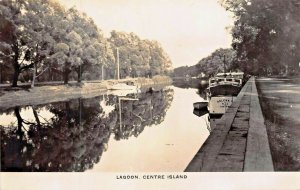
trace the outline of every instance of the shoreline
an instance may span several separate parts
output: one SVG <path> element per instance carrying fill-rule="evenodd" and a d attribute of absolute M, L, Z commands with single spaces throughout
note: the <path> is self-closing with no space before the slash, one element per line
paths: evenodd
<path fill-rule="evenodd" d="M 36 87 L 28 89 L 24 89 L 15 91 L 14 90 L 6 91 L 0 91 L 0 110 L 4 110 L 14 106 L 37 105 L 47 103 L 57 102 L 64 101 L 72 99 L 81 98 L 90 98 L 107 94 L 107 85 L 115 84 L 120 81 L 114 80 L 109 80 L 105 81 L 101 81 L 85 82 L 78 85 L 64 85 L 46 86 Z M 124 79 L 120 80 L 122 82 L 133 81 L 139 85 L 144 90 L 150 89 L 151 87 L 159 85 L 168 85 L 172 84 L 171 78 L 166 76 L 158 76 L 151 79 L 147 78 Z"/>
<path fill-rule="evenodd" d="M 249 79 L 241 90 L 236 99 L 226 111 L 226 112 L 218 122 L 204 143 L 199 149 L 194 157 L 186 167 L 185 172 L 225 172 L 270 171 L 274 171 L 273 165 L 266 128 L 264 124 L 264 119 L 261 110 L 258 98 L 258 94 L 255 82 L 256 79 L 253 77 Z"/>

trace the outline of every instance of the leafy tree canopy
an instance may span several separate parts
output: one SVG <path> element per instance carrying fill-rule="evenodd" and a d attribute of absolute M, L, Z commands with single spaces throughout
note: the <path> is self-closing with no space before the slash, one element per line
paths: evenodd
<path fill-rule="evenodd" d="M 232 29 L 232 37 L 233 35 L 232 47 L 237 51 L 237 62 L 239 67 L 250 74 L 291 74 L 299 72 L 300 52 L 299 54 L 300 42 L 300 5 L 299 1 L 295 0 L 281 1 L 283 0 L 222 0 L 221 3 L 227 10 L 233 12 L 235 16 L 235 21 L 234 26 Z"/>

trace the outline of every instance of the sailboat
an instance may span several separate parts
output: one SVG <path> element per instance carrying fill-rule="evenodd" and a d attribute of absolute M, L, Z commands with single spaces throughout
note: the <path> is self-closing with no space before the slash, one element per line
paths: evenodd
<path fill-rule="evenodd" d="M 119 65 L 119 50 L 117 47 L 117 80 L 118 82 L 114 84 L 110 85 L 107 86 L 107 89 L 110 90 L 126 90 L 126 91 L 128 90 L 136 92 L 140 91 L 139 90 L 138 84 L 137 86 L 133 81 L 128 81 L 120 82 L 120 78 Z"/>

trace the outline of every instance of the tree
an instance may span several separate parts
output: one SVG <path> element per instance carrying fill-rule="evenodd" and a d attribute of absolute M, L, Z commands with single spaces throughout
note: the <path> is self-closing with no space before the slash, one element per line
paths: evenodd
<path fill-rule="evenodd" d="M 26 24 L 19 26 L 23 28 L 22 31 L 25 37 L 24 40 L 27 44 L 28 52 L 27 59 L 30 60 L 30 63 L 33 67 L 33 74 L 31 87 L 34 87 L 35 79 L 39 76 L 46 70 L 50 67 L 45 64 L 44 60 L 48 58 L 54 45 L 55 41 L 52 36 L 53 32 L 51 16 L 54 14 L 51 5 L 46 1 L 28 0 L 24 8 L 26 11 L 23 16 L 24 22 L 22 22 Z M 38 70 L 41 72 L 37 75 Z"/>
<path fill-rule="evenodd" d="M 172 68 L 172 64 L 170 59 L 166 53 L 163 49 L 160 43 L 156 41 L 151 41 L 150 44 L 150 66 L 151 74 L 152 76 L 157 75 L 164 74 L 168 74 Z"/>
<path fill-rule="evenodd" d="M 105 65 L 109 62 L 114 62 L 114 58 L 112 54 L 112 51 L 107 41 L 104 37 L 101 31 L 95 24 L 92 19 L 87 17 L 85 14 L 81 13 L 73 7 L 66 12 L 66 26 L 59 29 L 62 30 L 58 33 L 57 40 L 57 44 L 54 49 L 54 53 L 51 58 L 55 61 L 58 62 L 60 67 L 62 67 L 64 79 L 64 83 L 67 84 L 69 79 L 69 74 L 74 70 L 77 74 L 77 81 L 81 83 L 82 75 L 85 71 L 94 72 L 94 68 L 100 65 Z M 66 36 L 60 35 L 64 32 L 68 34 Z"/>
<path fill-rule="evenodd" d="M 1 28 L 1 44 L 0 42 L 1 57 L 5 63 L 12 65 L 14 70 L 12 86 L 17 86 L 17 82 L 20 74 L 25 71 L 32 70 L 33 75 L 32 80 L 32 88 L 37 77 L 39 77 L 46 70 L 50 67 L 48 59 L 51 55 L 57 40 L 57 28 L 63 20 L 57 18 L 61 18 L 64 10 L 60 5 L 54 2 L 45 0 L 31 0 L 21 1 L 5 0 L 0 2 L 0 7 L 3 23 L 4 23 Z"/>
<path fill-rule="evenodd" d="M 285 1 L 277 0 L 241 0 L 237 1 L 231 0 L 224 0 L 220 2 L 227 10 L 233 12 L 235 16 L 235 23 L 232 32 L 233 39 L 232 46 L 237 52 L 237 62 L 240 68 L 251 74 L 279 74 L 285 71 L 291 74 L 295 72 L 299 72 L 298 64 L 300 59 L 299 50 L 298 52 L 300 39 L 299 33 L 300 25 L 300 6 L 298 2 L 294 0 Z"/>
<path fill-rule="evenodd" d="M 146 76 L 153 75 L 166 74 L 172 69 L 172 65 L 171 61 L 168 56 L 164 51 L 160 44 L 156 41 L 142 40 L 136 35 L 133 33 L 128 34 L 128 33 L 112 31 L 109 40 L 114 51 L 116 57 L 116 49 L 119 48 L 120 66 L 120 74 L 122 78 L 129 76 L 133 77 L 140 76 Z"/>
<path fill-rule="evenodd" d="M 121 73 L 122 78 L 130 76 L 133 77 L 166 74 L 171 70 L 171 62 L 167 55 L 159 43 L 154 41 L 142 40 L 135 34 L 112 31 L 110 39 L 106 39 L 93 20 L 85 14 L 80 12 L 74 7 L 67 10 L 56 1 L 48 0 L 4 0 L 0 2 L 0 65 L 1 69 L 0 78 L 2 82 L 10 72 L 3 74 L 3 70 L 8 71 L 13 70 L 12 80 L 12 86 L 16 86 L 20 75 L 24 81 L 31 79 L 33 88 L 36 79 L 45 80 L 52 80 L 54 75 L 61 74 L 66 85 L 72 76 L 77 73 L 77 81 L 81 83 L 82 77 L 89 79 L 98 79 L 101 74 L 104 79 L 102 71 L 106 68 L 107 78 L 114 78 L 116 67 L 115 60 L 117 47 L 120 51 Z M 41 75 L 48 72 L 48 78 Z"/>
<path fill-rule="evenodd" d="M 28 59 L 29 51 L 24 40 L 24 35 L 22 32 L 22 28 L 19 26 L 23 24 L 22 14 L 21 9 L 23 9 L 25 5 L 24 1 L 16 1 L 4 0 L 0 2 L 0 12 L 1 26 L 0 39 L 1 39 L 0 43 L 1 57 L 5 63 L 13 65 L 14 72 L 12 82 L 13 80 L 12 86 L 17 86 L 17 83 L 19 75 L 22 71 L 33 66 L 27 63 Z"/>
<path fill-rule="evenodd" d="M 82 51 L 81 57 L 82 61 L 81 64 L 73 65 L 74 69 L 77 73 L 78 77 L 78 82 L 81 82 L 81 77 L 84 71 L 93 71 L 93 67 L 94 68 L 100 65 L 102 66 L 107 64 L 108 61 L 112 61 L 114 59 L 112 55 L 112 51 L 107 41 L 104 37 L 100 29 L 97 27 L 92 19 L 87 17 L 85 14 L 81 13 L 74 8 L 71 8 L 68 13 L 72 21 L 74 30 L 82 37 L 81 51 Z"/>
<path fill-rule="evenodd" d="M 238 69 L 238 67 L 236 64 L 236 52 L 232 49 L 225 49 L 221 48 L 216 50 L 212 53 L 212 54 L 200 60 L 196 65 L 190 66 L 180 67 L 175 69 L 173 75 L 174 76 L 184 77 L 188 75 L 194 77 L 192 76 L 197 77 L 202 73 L 203 73 L 207 76 L 212 76 L 218 73 L 219 72 L 224 72 L 234 71 Z"/>

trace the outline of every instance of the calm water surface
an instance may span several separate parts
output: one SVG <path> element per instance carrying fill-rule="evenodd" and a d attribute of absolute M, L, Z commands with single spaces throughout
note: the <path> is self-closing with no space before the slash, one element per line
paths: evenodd
<path fill-rule="evenodd" d="M 104 171 L 121 172 L 133 171 L 138 172 L 178 172 L 183 171 L 209 135 L 208 129 L 209 124 L 207 115 L 200 117 L 193 114 L 193 103 L 202 99 L 197 93 L 197 89 L 183 89 L 172 86 L 157 91 L 118 96 L 109 95 L 88 99 L 79 99 L 62 102 L 36 106 L 16 107 L 0 111 L 1 145 L 1 171 L 79 171 L 100 172 Z"/>

